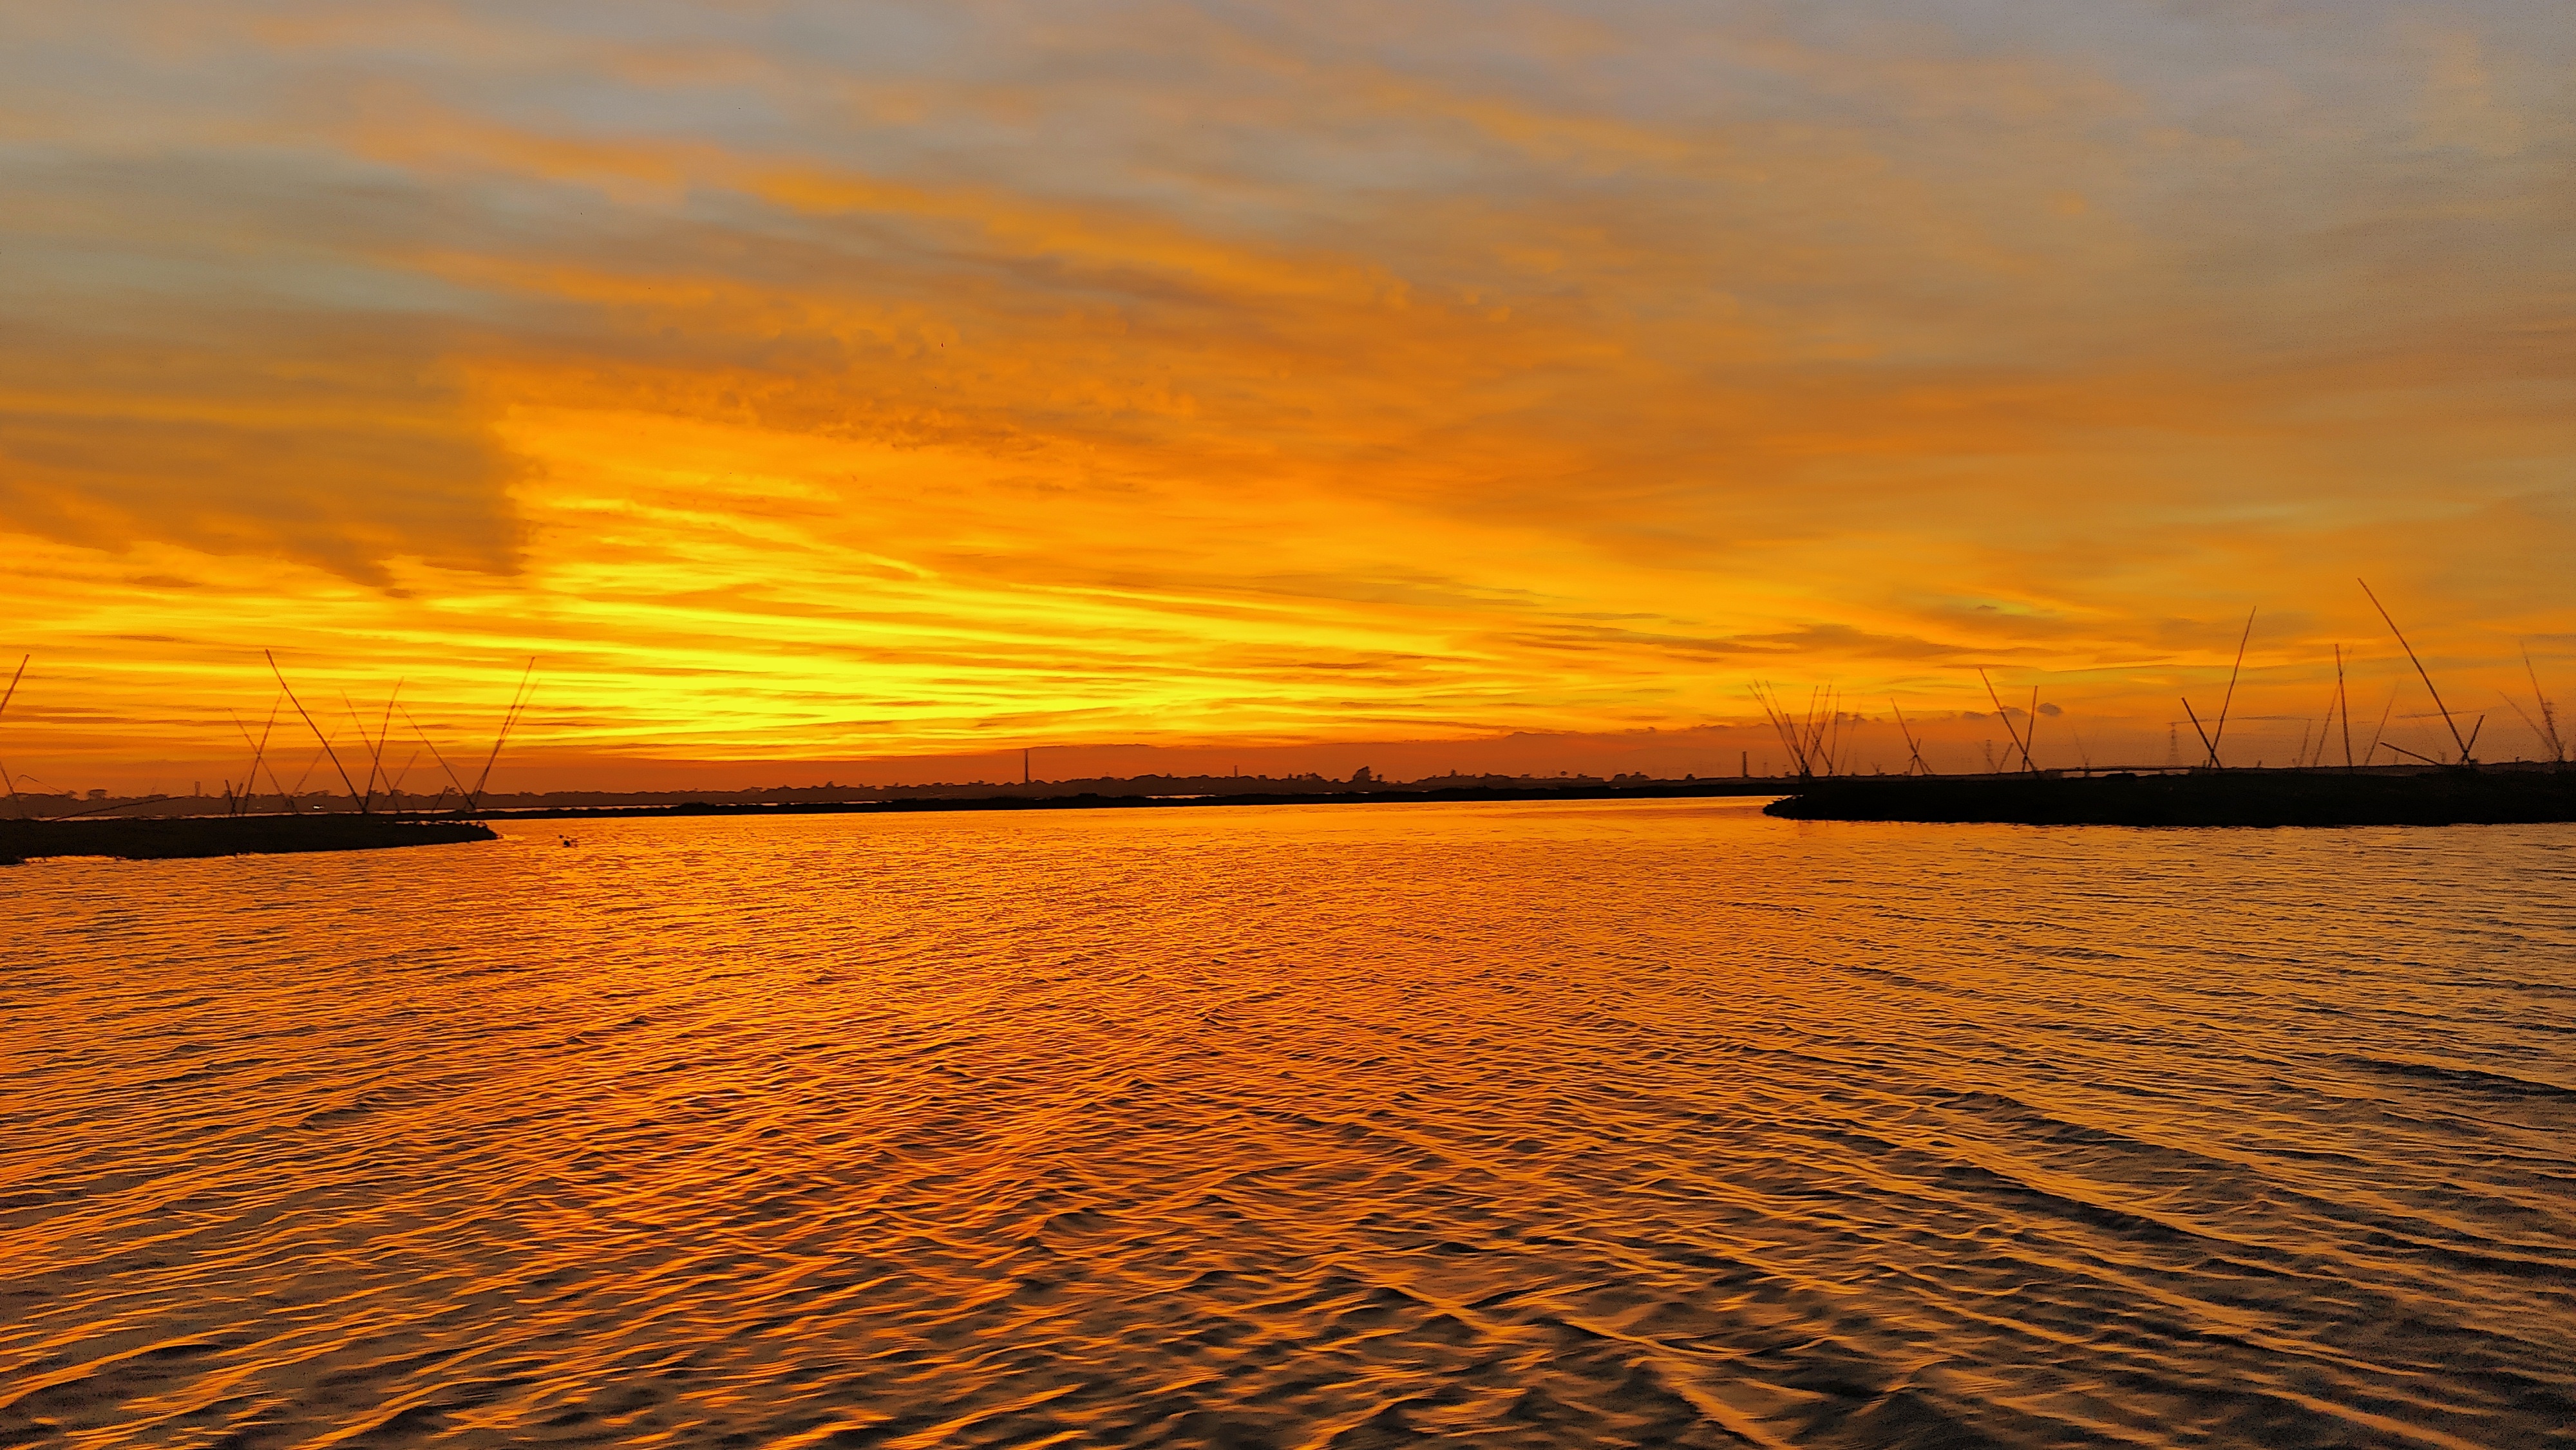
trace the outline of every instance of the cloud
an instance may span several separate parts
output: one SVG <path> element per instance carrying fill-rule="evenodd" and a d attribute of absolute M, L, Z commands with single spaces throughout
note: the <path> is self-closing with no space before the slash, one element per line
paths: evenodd
<path fill-rule="evenodd" d="M 22 165 L 13 194 L 26 200 L 11 239 L 17 265 L 0 282 L 10 339 L 0 350 L 0 517 L 19 530 L 115 550 L 141 538 L 182 542 L 214 551 L 272 553 L 382 583 L 384 560 L 403 554 L 491 572 L 516 567 L 509 485 L 516 465 L 496 447 L 453 359 L 473 321 L 444 306 L 456 299 L 315 233 L 395 229 L 383 197 L 302 197 L 270 167 L 121 162 L 84 167 L 55 162 Z M 302 234 L 282 237 L 257 198 L 284 190 L 304 212 Z M 226 264 L 223 252 L 273 248 L 269 264 L 247 269 Z"/>
<path fill-rule="evenodd" d="M 2346 579 L 2366 571 L 2432 606 L 2456 655 L 2568 627 L 2552 564 L 2576 538 L 2562 483 L 2576 444 L 2576 264 L 2568 258 L 2569 42 L 2538 5 L 2473 4 L 2428 30 L 2395 7 L 1659 6 L 913 5 L 335 6 L 277 1 L 210 18 L 192 6 L 48 7 L 1 62 L 0 516 L 84 597 L 150 616 L 149 572 L 195 581 L 186 615 L 246 635 L 280 616 L 221 561 L 274 561 L 350 632 L 458 661 L 460 699 L 526 649 L 579 663 L 585 742 L 822 752 L 866 731 L 943 748 L 994 723 L 1085 738 L 1627 729 L 1729 707 L 1728 671 L 1798 672 L 1878 695 L 1951 692 L 1978 663 L 2145 701 L 2232 649 L 2231 617 L 2268 600 L 2284 679 L 2358 628 Z M 34 629 L 87 640 L 93 611 L 28 599 Z"/>

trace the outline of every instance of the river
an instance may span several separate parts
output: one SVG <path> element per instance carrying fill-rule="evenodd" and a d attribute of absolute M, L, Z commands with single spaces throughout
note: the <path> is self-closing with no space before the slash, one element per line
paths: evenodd
<path fill-rule="evenodd" d="M 513 824 L 499 843 L 362 854 L 175 862 L 42 861 L 0 872 L 0 1445 L 1391 1446 L 2525 1445 L 2567 1441 L 2576 1418 L 2576 827 L 2169 832 L 1780 822 L 1742 801 L 1304 807 Z"/>

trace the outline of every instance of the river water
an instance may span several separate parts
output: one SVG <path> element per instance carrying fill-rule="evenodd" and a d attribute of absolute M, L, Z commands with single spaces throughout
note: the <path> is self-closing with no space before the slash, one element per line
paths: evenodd
<path fill-rule="evenodd" d="M 0 1445 L 1389 1446 L 2526 1445 L 2569 1442 L 2576 1411 L 2576 827 L 2184 832 L 1779 822 L 1722 802 L 1415 805 L 521 824 L 501 843 L 358 855 L 161 863 L 41 862 L 0 872 Z"/>

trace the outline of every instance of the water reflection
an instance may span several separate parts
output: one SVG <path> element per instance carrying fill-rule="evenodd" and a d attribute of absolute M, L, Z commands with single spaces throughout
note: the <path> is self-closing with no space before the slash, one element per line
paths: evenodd
<path fill-rule="evenodd" d="M 0 1028 L 9 1044 L 0 1427 L 10 1443 L 302 1445 L 332 1434 L 477 1443 L 1378 1445 L 1448 1435 L 1488 1444 L 2536 1443 L 2576 1419 L 2576 1015 L 2576 829 L 2167 833 L 1785 824 L 1722 802 L 585 823 L 572 850 L 539 825 L 499 845 L 358 856 L 167 863 L 51 862 L 0 873 Z"/>

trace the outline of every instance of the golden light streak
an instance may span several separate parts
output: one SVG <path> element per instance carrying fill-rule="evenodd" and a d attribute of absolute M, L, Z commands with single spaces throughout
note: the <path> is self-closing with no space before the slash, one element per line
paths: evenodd
<path fill-rule="evenodd" d="M 2576 540 L 2576 355 L 2563 168 L 2576 136 L 2539 13 L 2507 6 L 2443 33 L 2227 20 L 2130 46 L 2046 17 L 2008 38 L 1867 6 L 1839 29 L 1747 7 L 1695 26 L 1624 6 L 1489 13 L 1476 46 L 1408 20 L 1172 9 L 1155 25 L 952 6 L 917 34 L 853 10 L 796 12 L 798 44 L 755 16 L 627 16 L 583 30 L 476 3 L 351 17 L 281 2 L 216 28 L 180 9 L 48 18 L 0 71 L 27 98 L 0 120 L 12 277 L 0 289 L 0 516 L 11 550 L 0 648 L 39 656 L 1 756 L 84 782 L 218 774 L 235 712 L 264 709 L 260 647 L 332 698 L 376 699 L 401 676 L 425 726 L 462 740 L 497 719 L 519 660 L 544 658 L 531 770 L 967 756 L 1028 743 L 1239 750 L 1529 734 L 1531 762 L 1629 759 L 1731 765 L 1748 740 L 1745 680 L 1808 681 L 1921 712 L 1936 752 L 2000 737 L 1973 669 L 2056 702 L 2106 751 L 2161 756 L 2170 698 L 2224 670 L 2243 610 L 2263 606 L 2244 688 L 2288 743 L 2342 644 L 2388 663 L 2352 575 L 2384 579 L 2446 681 L 2483 697 L 2576 658 L 2564 562 Z M 2267 55 L 2269 92 L 2212 96 L 2193 57 Z"/>

